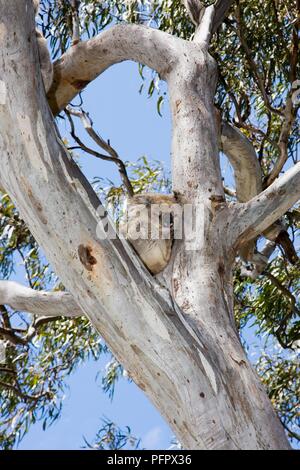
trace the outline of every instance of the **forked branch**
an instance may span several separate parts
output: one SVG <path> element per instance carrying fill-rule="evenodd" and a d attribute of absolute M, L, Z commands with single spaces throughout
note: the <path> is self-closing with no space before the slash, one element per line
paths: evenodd
<path fill-rule="evenodd" d="M 138 63 L 142 63 L 155 70 L 164 80 L 172 66 L 176 61 L 180 52 L 182 40 L 159 30 L 139 25 L 129 24 L 120 24 L 108 29 L 90 40 L 79 42 L 76 47 L 72 47 L 58 60 L 54 64 L 54 78 L 52 87 L 47 96 L 52 113 L 56 115 L 65 108 L 80 91 L 98 76 L 111 66 L 126 60 L 132 60 Z"/>
<path fill-rule="evenodd" d="M 134 196 L 134 191 L 132 185 L 128 176 L 126 166 L 122 160 L 119 156 L 116 150 L 111 146 L 109 141 L 107 142 L 95 131 L 93 127 L 93 123 L 90 117 L 86 112 L 81 109 L 75 109 L 70 106 L 68 106 L 65 111 L 71 127 L 71 135 L 80 148 L 86 152 L 94 156 L 103 160 L 110 161 L 114 163 L 118 166 L 119 173 L 122 181 L 129 196 Z M 71 115 L 75 116 L 80 118 L 83 125 L 88 134 L 97 145 L 108 153 L 110 155 L 105 155 L 94 150 L 85 145 L 77 135 L 75 131 L 75 127 Z"/>
<path fill-rule="evenodd" d="M 234 219 L 234 223 L 232 223 L 232 240 L 233 245 L 237 246 L 253 239 L 266 230 L 278 219 L 286 213 L 300 198 L 300 161 L 286 172 L 282 177 L 278 179 L 268 188 L 260 194 L 252 199 L 247 203 L 236 205 L 232 212 Z"/>
<path fill-rule="evenodd" d="M 219 27 L 222 23 L 226 17 L 231 6 L 234 0 L 218 0 L 213 4 L 214 10 L 214 14 L 211 31 L 212 33 L 216 32 Z M 193 23 L 197 26 L 199 26 L 201 22 L 206 9 L 203 3 L 199 0 L 183 0 L 183 4 L 184 4 Z"/>
<path fill-rule="evenodd" d="M 246 202 L 262 192 L 262 175 L 255 149 L 251 142 L 248 140 L 246 136 L 233 126 L 223 120 L 221 124 L 220 143 L 220 148 L 228 158 L 233 167 L 236 185 L 236 194 L 238 202 Z M 270 226 L 263 234 L 270 242 L 274 242 L 282 247 L 287 258 L 293 265 L 298 259 L 295 249 L 284 224 L 281 220 L 278 220 Z M 254 264 L 253 274 L 262 272 L 268 261 L 268 259 L 264 253 L 255 253 L 255 239 L 249 243 L 247 242 L 240 253 L 243 259 Z"/>
<path fill-rule="evenodd" d="M 227 15 L 233 0 L 218 0 L 213 4 L 207 7 L 205 7 L 201 1 L 197 0 L 183 0 L 183 4 L 184 4 L 192 21 L 196 25 L 196 30 L 194 40 L 196 42 L 209 44 L 210 40 L 212 34 L 215 33 Z"/>

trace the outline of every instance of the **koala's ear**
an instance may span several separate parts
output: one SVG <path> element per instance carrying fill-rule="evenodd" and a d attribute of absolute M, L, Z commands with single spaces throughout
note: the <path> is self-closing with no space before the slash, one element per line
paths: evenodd
<path fill-rule="evenodd" d="M 35 17 L 38 13 L 39 9 L 39 0 L 33 0 L 33 4 L 35 15 Z"/>

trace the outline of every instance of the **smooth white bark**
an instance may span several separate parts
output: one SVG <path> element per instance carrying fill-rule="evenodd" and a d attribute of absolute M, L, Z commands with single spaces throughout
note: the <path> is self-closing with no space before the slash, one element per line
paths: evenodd
<path fill-rule="evenodd" d="M 210 5 L 209 7 L 205 8 L 204 14 L 198 27 L 196 30 L 194 38 L 194 42 L 197 43 L 208 46 L 209 45 L 212 34 L 214 18 L 215 14 L 215 9 L 214 5 Z"/>
<path fill-rule="evenodd" d="M 221 149 L 228 158 L 233 168 L 236 186 L 237 198 L 239 202 L 247 202 L 262 191 L 262 178 L 261 169 L 257 157 L 255 149 L 252 144 L 241 131 L 224 121 L 221 122 Z"/>
<path fill-rule="evenodd" d="M 34 290 L 12 281 L 0 281 L 0 305 L 8 305 L 15 310 L 27 312 L 42 317 L 54 317 L 58 316 L 73 317 L 82 316 L 83 312 L 78 306 L 71 295 L 66 292 L 50 292 Z"/>
<path fill-rule="evenodd" d="M 52 87 L 48 94 L 48 100 L 53 114 L 57 114 L 68 105 L 71 100 L 90 82 L 112 65 L 127 60 L 131 60 L 142 63 L 156 70 L 164 79 L 178 57 L 181 41 L 175 37 L 154 29 L 132 24 L 123 24 L 114 26 L 94 38 L 84 42 L 80 42 L 73 46 L 58 60 L 54 64 L 54 78 Z"/>

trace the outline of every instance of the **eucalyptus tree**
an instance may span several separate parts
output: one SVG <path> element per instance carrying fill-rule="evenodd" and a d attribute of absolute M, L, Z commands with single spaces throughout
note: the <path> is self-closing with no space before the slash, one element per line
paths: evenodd
<path fill-rule="evenodd" d="M 47 96 L 42 81 L 31 0 L 11 2 L 0 0 L 1 57 L 0 112 L 2 165 L 0 185 L 12 200 L 20 215 L 14 213 L 10 200 L 4 195 L 3 214 L 10 238 L 17 237 L 17 247 L 39 244 L 63 286 L 62 291 L 44 292 L 42 282 L 27 288 L 6 280 L 0 282 L 0 302 L 3 306 L 1 334 L 8 343 L 8 358 L 16 346 L 26 346 L 45 324 L 60 325 L 60 316 L 66 329 L 76 328 L 78 317 L 86 318 L 79 325 L 79 332 L 86 328 L 82 345 L 77 342 L 69 366 L 85 355 L 84 346 L 92 325 L 133 380 L 147 395 L 166 419 L 184 448 L 207 449 L 289 449 L 285 433 L 262 384 L 248 360 L 239 338 L 237 321 L 245 322 L 255 308 L 262 328 L 276 337 L 283 348 L 297 349 L 300 339 L 297 301 L 298 259 L 293 240 L 299 221 L 298 210 L 300 171 L 297 155 L 300 128 L 297 124 L 299 56 L 299 1 L 275 2 L 218 0 L 215 4 L 193 0 L 184 1 L 122 2 L 70 1 L 42 2 L 41 17 L 45 33 L 49 33 L 54 60 L 54 79 Z M 92 81 L 108 68 L 125 60 L 132 60 L 151 69 L 156 74 L 147 91 L 152 95 L 158 78 L 167 82 L 172 116 L 172 191 L 181 206 L 189 204 L 199 215 L 192 245 L 186 234 L 173 244 L 171 261 L 163 273 L 152 277 L 126 240 L 116 237 L 103 237 L 103 224 L 114 232 L 97 195 L 83 175 L 57 131 L 53 118 L 64 111 L 70 122 L 72 136 L 85 151 L 92 152 L 76 136 L 69 103 Z M 35 406 L 39 400 L 51 400 L 51 392 L 30 394 L 38 385 L 38 378 L 24 380 L 25 394 L 16 376 L 13 360 L 5 368 L 5 380 L 0 385 L 11 394 Z M 277 408 L 290 435 L 297 437 L 289 427 L 297 401 L 297 389 L 289 385 L 291 403 L 284 401 Z M 234 169 L 235 189 L 224 187 L 220 164 L 220 151 L 226 155 Z M 32 314 L 32 322 L 24 334 L 12 322 L 8 308 Z M 134 189 L 119 158 L 108 143 L 99 137 L 97 142 L 117 164 L 124 184 Z M 248 304 L 249 286 L 258 277 L 261 284 L 254 306 Z M 278 369 L 278 379 L 283 369 L 266 355 L 260 362 L 260 370 Z M 290 385 L 295 385 L 297 362 L 289 374 Z M 51 354 L 62 338 L 59 334 L 57 344 L 47 337 L 44 342 L 51 341 Z M 95 137 L 91 123 L 84 127 Z M 237 267 L 237 276 L 234 290 L 233 270 Z M 12 262 L 6 250 L 5 266 Z M 59 412 L 53 403 L 52 417 Z M 65 353 L 72 356 L 72 343 Z M 160 113 L 162 96 L 157 99 Z M 268 297 L 278 303 L 268 304 Z"/>

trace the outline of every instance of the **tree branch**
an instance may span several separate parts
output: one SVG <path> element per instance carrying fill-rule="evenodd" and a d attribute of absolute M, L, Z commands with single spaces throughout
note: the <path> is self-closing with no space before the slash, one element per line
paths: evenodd
<path fill-rule="evenodd" d="M 17 381 L 16 384 L 17 385 L 13 385 L 5 382 L 1 380 L 0 383 L 0 387 L 4 388 L 11 391 L 16 395 L 26 402 L 27 401 L 32 401 L 36 402 L 44 398 L 49 396 L 48 392 L 43 393 L 39 395 L 32 395 L 32 396 L 27 394 L 22 391 L 20 386 L 19 385 Z"/>
<path fill-rule="evenodd" d="M 244 35 L 244 27 L 240 5 L 239 3 L 236 9 L 237 28 L 231 27 L 239 37 L 242 46 L 246 55 L 249 66 L 250 71 L 252 72 L 259 90 L 260 90 L 263 100 L 267 109 L 271 112 L 277 114 L 281 116 L 284 115 L 282 109 L 278 109 L 273 107 L 269 96 L 265 87 L 264 77 L 259 67 L 253 58 L 254 55 L 248 44 Z"/>
<path fill-rule="evenodd" d="M 221 149 L 228 158 L 234 170 L 237 196 L 239 202 L 246 202 L 262 191 L 262 177 L 261 170 L 254 147 L 244 134 L 223 120 L 221 126 L 221 140 L 220 145 Z"/>
<path fill-rule="evenodd" d="M 255 263 L 252 270 L 248 267 L 244 266 L 241 267 L 241 275 L 244 277 L 248 277 L 254 280 L 264 271 L 267 266 L 270 257 L 273 253 L 276 247 L 275 243 L 269 240 L 268 240 L 264 246 L 259 253 L 254 254 L 254 261 Z"/>
<path fill-rule="evenodd" d="M 238 246 L 248 241 L 253 239 L 266 230 L 290 208 L 299 200 L 300 194 L 300 161 L 286 172 L 282 177 L 278 179 L 268 188 L 256 197 L 252 198 L 248 203 L 241 204 L 237 204 L 233 210 L 234 224 L 232 221 L 232 240 L 233 244 Z"/>
<path fill-rule="evenodd" d="M 76 317 L 84 315 L 82 311 L 78 306 L 71 295 L 66 292 L 47 292 L 34 290 L 12 281 L 0 281 L 0 304 L 7 305 L 16 310 L 30 313 L 41 317 L 57 317 L 58 315 L 68 317 Z"/>
<path fill-rule="evenodd" d="M 287 98 L 284 113 L 284 117 L 282 125 L 278 144 L 280 152 L 279 157 L 268 177 L 267 176 L 266 187 L 273 183 L 280 173 L 288 158 L 288 146 L 290 133 L 297 113 L 296 107 L 293 106 L 293 101 L 292 97 L 293 91 L 293 84 L 297 78 L 297 66 L 299 59 L 299 23 L 296 23 L 292 29 L 292 46 L 290 52 L 290 78 L 291 90 Z M 298 13 L 300 13 L 300 7 L 298 2 Z"/>
<path fill-rule="evenodd" d="M 0 327 L 0 336 L 4 338 L 12 344 L 16 345 L 20 344 L 23 345 L 27 344 L 27 341 L 19 336 L 15 334 L 13 329 L 8 329 Z"/>
<path fill-rule="evenodd" d="M 197 27 L 200 23 L 202 18 L 205 11 L 205 7 L 201 1 L 199 0 L 183 0 L 183 2 L 184 6 L 185 6 L 190 18 L 195 25 Z"/>
<path fill-rule="evenodd" d="M 194 41 L 195 42 L 199 44 L 205 44 L 207 48 L 209 46 L 213 30 L 215 12 L 215 8 L 214 5 L 210 5 L 209 7 L 205 8 L 205 10 L 203 16 L 199 25 L 195 32 Z"/>
<path fill-rule="evenodd" d="M 292 306 L 292 310 L 296 312 L 298 316 L 300 312 L 298 310 L 296 306 L 296 300 L 295 296 L 291 293 L 289 289 L 282 284 L 272 273 L 266 271 L 265 275 L 282 293 L 282 294 L 290 300 Z"/>
<path fill-rule="evenodd" d="M 266 179 L 266 187 L 270 186 L 276 179 L 279 175 L 288 159 L 288 147 L 289 139 L 292 127 L 296 114 L 293 104 L 291 95 L 287 100 L 286 106 L 284 112 L 284 116 L 278 143 L 279 152 L 279 156 L 270 174 Z"/>
<path fill-rule="evenodd" d="M 237 199 L 240 202 L 246 202 L 262 192 L 262 175 L 255 149 L 251 142 L 237 129 L 224 121 L 221 124 L 220 148 L 225 153 L 233 167 L 236 185 Z M 293 264 L 298 260 L 296 252 L 292 242 L 289 238 L 286 228 L 283 222 L 279 220 L 266 229 L 263 234 L 270 241 L 281 245 L 288 260 Z M 267 262 L 266 256 L 261 253 L 255 253 L 255 239 L 251 243 L 247 243 L 240 252 L 242 259 L 255 264 L 253 273 L 256 277 L 258 272 L 262 272 L 263 268 Z"/>
<path fill-rule="evenodd" d="M 72 46 L 76 45 L 80 40 L 80 22 L 79 13 L 80 1 L 78 0 L 71 0 L 72 16 L 72 30 L 73 28 L 72 35 Z"/>
<path fill-rule="evenodd" d="M 27 40 L 34 25 L 29 0 L 11 2 L 0 0 L 2 30 L 14 32 L 14 41 L 7 35 L 3 36 L 4 47 L 0 48 L 0 60 L 4 71 L 0 108 L 1 146 L 1 179 L 57 274 L 109 346 L 119 362 L 129 371 L 132 378 L 147 394 L 167 420 L 185 448 L 258 448 L 288 448 L 284 434 L 263 391 L 247 360 L 232 323 L 232 294 L 229 276 L 220 261 L 227 261 L 221 224 L 209 223 L 214 233 L 211 237 L 212 244 L 197 260 L 194 250 L 178 252 L 178 266 L 173 268 L 175 301 L 169 291 L 146 271 L 132 249 L 119 238 L 104 237 L 103 217 L 99 217 L 100 201 L 62 145 L 52 121 L 42 88 L 37 59 L 37 48 Z M 223 195 L 213 105 L 217 68 L 207 53 L 194 45 L 153 30 L 142 37 L 133 34 L 137 29 L 125 25 L 127 35 L 115 44 L 114 29 L 104 32 L 110 36 L 111 55 L 117 61 L 131 58 L 155 68 L 156 63 L 169 79 L 172 110 L 176 114 L 173 143 L 173 156 L 176 187 L 194 201 L 207 202 L 212 195 L 217 198 Z M 93 54 L 86 59 L 94 62 L 93 74 L 99 71 L 97 56 Z M 179 54 L 181 59 L 180 67 L 169 70 Z M 164 38 L 156 49 L 152 38 Z M 212 260 L 207 269 L 201 270 L 206 259 Z M 216 287 L 226 294 L 215 296 Z M 82 57 L 78 63 L 83 65 L 86 57 Z M 80 50 L 81 43 L 71 49 Z M 198 237 L 205 240 L 206 232 Z M 218 436 L 212 442 L 211 435 Z"/>
<path fill-rule="evenodd" d="M 262 191 L 262 177 L 261 170 L 254 147 L 244 134 L 234 127 L 225 121 L 220 121 L 220 149 L 227 157 L 233 167 L 236 186 L 236 195 L 238 202 L 246 202 Z M 253 275 L 257 277 L 257 273 L 262 271 L 267 263 L 267 259 L 265 255 L 261 253 L 256 253 L 256 240 L 254 239 L 240 247 L 239 251 L 239 255 L 242 261 L 247 263 L 247 265 L 252 264 L 253 270 L 248 267 L 242 265 L 242 275 L 249 276 Z M 217 120 L 220 120 L 220 114 L 217 110 Z"/>
<path fill-rule="evenodd" d="M 211 29 L 211 33 L 215 33 L 223 21 L 226 17 L 231 6 L 234 0 L 218 0 L 212 5 L 206 8 L 200 0 L 183 0 L 183 4 L 184 4 L 192 21 L 196 25 L 194 26 L 199 26 L 202 21 L 206 9 L 212 6 L 214 7 L 214 14 L 212 20 Z"/>
<path fill-rule="evenodd" d="M 65 108 L 78 93 L 93 80 L 112 65 L 127 60 L 132 60 L 144 64 L 157 71 L 161 77 L 165 78 L 176 59 L 180 50 L 181 40 L 161 31 L 143 26 L 130 24 L 123 24 L 112 27 L 94 38 L 84 42 L 80 42 L 71 48 L 58 60 L 54 64 L 54 77 L 52 86 L 48 94 L 48 101 L 53 114 L 56 115 Z"/>
<path fill-rule="evenodd" d="M 119 156 L 115 149 L 98 134 L 93 128 L 93 123 L 91 119 L 87 113 L 82 110 L 76 110 L 70 106 L 68 106 L 65 111 L 69 120 L 71 128 L 71 134 L 73 138 L 83 150 L 103 160 L 110 161 L 114 163 L 118 166 L 120 176 L 126 189 L 129 196 L 133 196 L 134 192 L 133 188 L 128 176 L 126 167 L 124 163 Z M 96 144 L 106 151 L 110 156 L 100 154 L 99 152 L 96 152 L 86 146 L 78 137 L 75 132 L 75 127 L 70 115 L 72 115 L 80 118 L 86 131 Z"/>
<path fill-rule="evenodd" d="M 212 32 L 215 33 L 222 23 L 227 16 L 230 8 L 233 3 L 233 0 L 217 0 L 215 4 L 215 15 L 213 23 L 213 28 Z"/>

